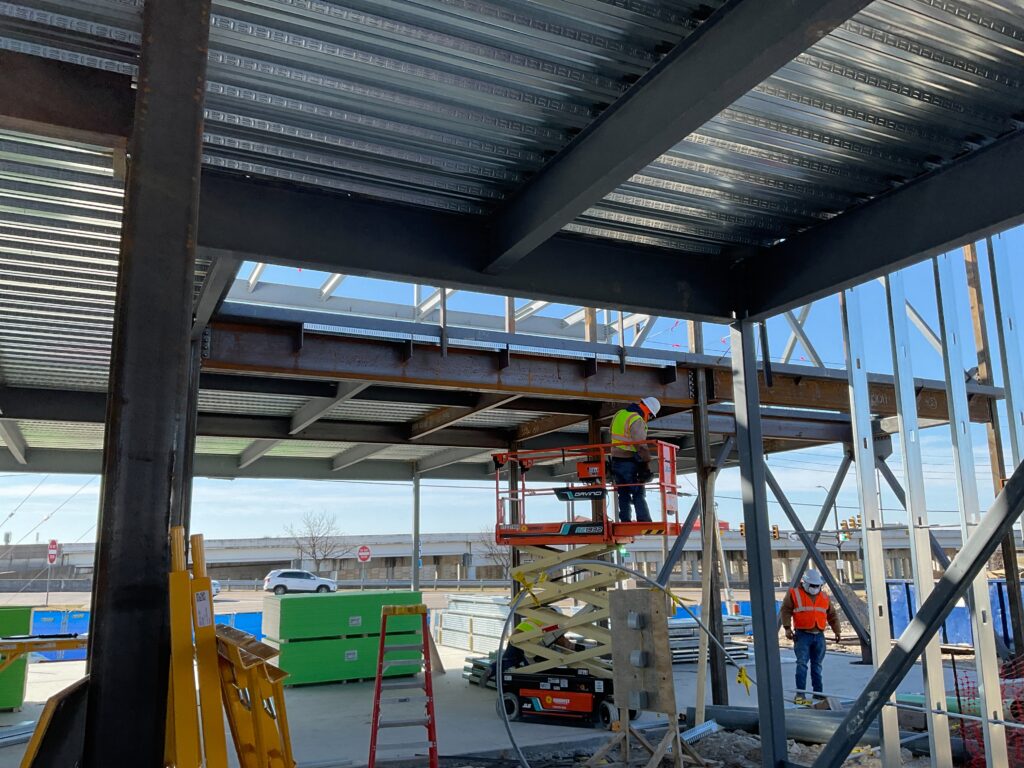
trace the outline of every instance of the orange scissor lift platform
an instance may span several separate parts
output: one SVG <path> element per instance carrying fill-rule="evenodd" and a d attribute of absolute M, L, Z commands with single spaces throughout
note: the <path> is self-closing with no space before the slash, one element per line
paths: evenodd
<path fill-rule="evenodd" d="M 678 518 L 678 487 L 676 477 L 676 445 L 651 439 L 629 444 L 647 446 L 656 460 L 657 470 L 649 483 L 636 483 L 656 493 L 661 517 L 650 522 L 619 522 L 608 511 L 609 503 L 617 490 L 627 486 L 615 484 L 608 474 L 611 444 L 597 444 L 551 449 L 513 451 L 494 454 L 497 507 L 496 544 L 517 546 L 536 546 L 602 544 L 613 545 L 632 542 L 637 536 L 654 535 L 677 536 L 680 530 Z M 568 519 L 563 522 L 527 522 L 527 499 L 540 496 L 553 496 L 564 502 L 604 501 L 597 519 Z M 532 488 L 527 485 L 530 468 L 547 465 L 572 466 L 576 468 L 568 484 L 554 488 Z M 518 465 L 518 482 L 513 481 L 517 473 L 504 471 Z"/>

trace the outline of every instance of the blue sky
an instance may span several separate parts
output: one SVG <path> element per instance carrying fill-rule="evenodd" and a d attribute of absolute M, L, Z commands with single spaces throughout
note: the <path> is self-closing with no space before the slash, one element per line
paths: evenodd
<path fill-rule="evenodd" d="M 346 534 L 409 533 L 412 510 L 411 486 L 400 483 L 324 482 L 269 480 L 215 480 L 196 478 L 194 493 L 193 529 L 211 538 L 276 536 L 308 510 L 335 512 Z M 11 532 L 13 542 L 94 540 L 100 478 L 86 476 L 13 474 L 0 476 L 0 533 Z M 482 531 L 494 524 L 494 484 L 435 481 L 423 483 L 422 528 L 423 532 Z M 829 486 L 842 453 L 837 445 L 771 456 L 769 464 L 806 524 L 813 520 L 826 493 L 818 485 Z M 922 433 L 928 499 L 933 524 L 959 524 L 948 427 L 937 427 Z M 864 289 L 863 309 L 869 371 L 891 372 L 883 286 L 873 282 Z M 827 366 L 844 367 L 838 299 L 834 296 L 816 303 L 805 328 Z M 907 297 L 935 329 L 938 325 L 930 261 L 905 270 Z M 349 276 L 338 294 L 360 298 L 411 303 L 413 286 Z M 1024 305 L 1024 227 L 1004 234 L 996 246 L 1010 249 L 1013 282 L 1018 306 Z M 719 478 L 718 495 L 720 517 L 736 525 L 741 517 L 738 470 L 728 470 Z M 912 354 L 917 377 L 943 379 L 942 360 L 912 327 Z M 986 508 L 993 496 L 984 431 L 975 426 L 973 437 L 981 505 Z M 687 349 L 684 323 L 662 317 L 648 339 L 652 347 Z M 268 266 L 263 280 L 318 288 L 325 278 L 323 273 Z M 449 299 L 450 309 L 501 313 L 503 299 L 460 291 Z M 726 327 L 705 325 L 705 349 L 708 354 L 729 354 Z M 772 357 L 779 360 L 790 332 L 782 317 L 768 321 Z M 849 477 L 838 499 L 841 517 L 856 515 L 857 494 Z M 905 522 L 905 516 L 894 496 L 884 487 L 882 495 L 885 522 Z M 531 505 L 530 519 L 559 519 L 565 508 L 552 501 Z M 965 289 L 957 299 L 961 310 L 961 333 L 973 354 L 973 338 Z M 561 318 L 576 308 L 552 304 L 539 314 Z M 778 505 L 770 505 L 771 519 L 788 529 Z M 809 362 L 799 345 L 792 362 Z M 898 445 L 891 462 L 900 476 Z M 692 489 L 692 478 L 683 480 L 684 489 Z M 962 259 L 956 258 L 956 268 L 963 274 Z M 983 274 L 987 284 L 987 262 L 983 259 Z"/>

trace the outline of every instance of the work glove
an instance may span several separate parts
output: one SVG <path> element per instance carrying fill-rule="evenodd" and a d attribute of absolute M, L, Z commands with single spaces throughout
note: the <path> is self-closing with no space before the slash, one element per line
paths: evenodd
<path fill-rule="evenodd" d="M 649 465 L 645 463 L 639 467 L 637 474 L 637 481 L 640 483 L 648 483 L 654 478 L 654 474 Z"/>
<path fill-rule="evenodd" d="M 793 640 L 795 636 L 793 631 L 791 628 L 787 627 L 784 629 L 786 638 L 790 640 Z"/>

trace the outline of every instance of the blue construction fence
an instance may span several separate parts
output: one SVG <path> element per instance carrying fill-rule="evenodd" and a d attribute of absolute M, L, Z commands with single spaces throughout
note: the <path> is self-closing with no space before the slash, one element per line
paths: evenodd
<path fill-rule="evenodd" d="M 887 582 L 890 613 L 890 624 L 894 636 L 898 636 L 905 630 L 917 608 L 916 590 L 911 582 L 891 580 Z M 989 580 L 989 589 L 992 611 L 993 626 L 996 633 L 1007 647 L 1013 647 L 1013 634 L 1010 622 L 1007 585 L 1005 580 Z M 961 600 L 953 609 L 943 626 L 940 637 L 942 643 L 974 647 L 969 610 L 965 602 Z"/>
<path fill-rule="evenodd" d="M 912 582 L 901 580 L 887 580 L 890 627 L 894 637 L 898 637 L 907 627 L 917 609 L 916 591 Z M 1007 586 L 1006 580 L 989 580 L 989 586 L 994 629 L 1008 647 L 1013 647 L 1013 635 L 1010 623 Z M 953 610 L 944 625 L 940 637 L 942 643 L 957 645 L 973 646 L 973 639 L 969 611 L 962 600 Z M 749 617 L 751 613 L 751 601 L 738 601 L 738 615 Z M 674 618 L 688 618 L 689 614 L 682 607 L 677 607 Z M 701 613 L 701 605 L 688 605 L 689 612 L 699 617 Z M 781 608 L 781 600 L 775 602 L 776 614 Z M 728 614 L 728 607 L 723 604 L 723 614 Z"/>
<path fill-rule="evenodd" d="M 88 632 L 90 612 L 82 610 L 67 610 L 38 608 L 33 611 L 31 626 L 31 635 L 83 634 Z M 215 615 L 215 623 L 231 626 L 253 635 L 259 640 L 263 639 L 262 626 L 262 612 L 242 612 Z M 37 655 L 48 661 L 60 661 L 83 660 L 87 657 L 85 650 L 71 650 L 67 651 L 44 652 Z"/>

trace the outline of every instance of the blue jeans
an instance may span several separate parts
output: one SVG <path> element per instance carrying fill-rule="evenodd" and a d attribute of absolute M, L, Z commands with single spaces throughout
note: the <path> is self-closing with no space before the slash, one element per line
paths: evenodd
<path fill-rule="evenodd" d="M 631 508 L 635 505 L 637 522 L 652 522 L 645 496 L 645 487 L 641 485 L 634 485 L 630 487 L 620 487 L 617 490 L 619 522 L 631 522 Z M 638 474 L 642 464 L 634 459 L 630 458 L 612 458 L 611 473 L 615 484 L 620 486 L 638 483 Z"/>
<path fill-rule="evenodd" d="M 826 642 L 823 632 L 810 632 L 796 629 L 794 643 L 794 649 L 796 657 L 796 688 L 800 691 L 805 691 L 808 666 L 810 662 L 812 686 L 814 692 L 819 693 L 823 691 L 822 666 L 826 651 Z"/>

